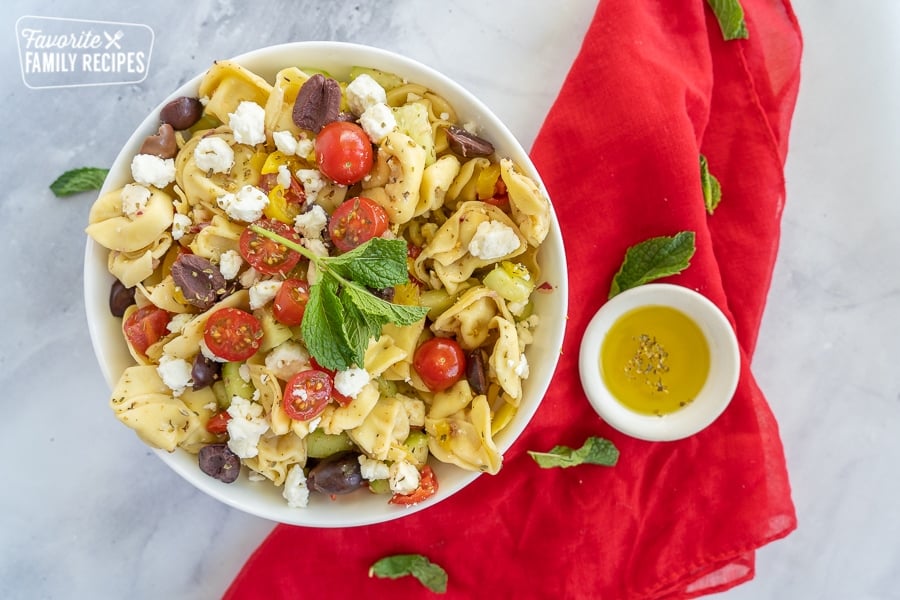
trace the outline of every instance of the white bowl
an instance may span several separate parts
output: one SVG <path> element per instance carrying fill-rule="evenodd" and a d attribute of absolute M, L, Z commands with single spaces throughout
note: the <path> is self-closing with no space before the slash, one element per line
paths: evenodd
<path fill-rule="evenodd" d="M 235 483 L 224 484 L 199 471 L 196 456 L 177 449 L 174 453 L 156 451 L 164 462 L 196 487 L 223 502 L 241 510 L 276 522 L 319 527 L 356 526 L 399 518 L 435 505 L 474 481 L 480 474 L 464 471 L 452 465 L 432 462 L 439 484 L 438 494 L 427 501 L 411 507 L 390 506 L 384 497 L 361 490 L 333 501 L 321 494 L 311 494 L 309 506 L 304 509 L 289 508 L 276 487 L 269 482 L 249 482 L 245 474 Z M 268 47 L 243 54 L 232 59 L 270 81 L 281 68 L 292 66 L 309 66 L 321 68 L 340 78 L 347 76 L 352 66 L 367 66 L 395 73 L 413 82 L 422 84 L 442 95 L 456 108 L 462 122 L 475 122 L 482 134 L 493 143 L 499 156 L 510 158 L 546 191 L 526 152 L 511 133 L 491 111 L 474 96 L 449 78 L 415 61 L 381 49 L 338 42 L 302 42 Z M 504 453 L 520 435 L 533 416 L 551 380 L 562 345 L 567 303 L 567 270 L 563 244 L 555 214 L 551 214 L 553 220 L 550 232 L 541 249 L 540 262 L 544 279 L 554 286 L 553 292 L 536 294 L 534 311 L 543 319 L 536 331 L 534 343 L 527 351 L 531 375 L 523 382 L 524 396 L 519 410 L 511 422 L 495 439 L 498 449 Z M 88 237 L 85 254 L 84 281 L 86 312 L 92 344 L 105 378 L 112 389 L 123 370 L 133 364 L 121 332 L 121 320 L 111 316 L 108 307 L 108 294 L 113 279 L 107 269 L 107 251 Z M 100 195 L 130 182 L 130 163 L 144 139 L 157 130 L 159 110 L 170 100 L 180 96 L 196 96 L 202 73 L 176 90 L 148 115 L 127 142 L 115 161 Z M 110 426 L 123 426 L 112 420 Z"/>
<path fill-rule="evenodd" d="M 685 287 L 668 284 L 646 284 L 622 292 L 605 303 L 594 316 L 586 329 L 580 349 L 579 368 L 582 385 L 589 400 L 598 414 L 612 427 L 635 438 L 651 441 L 669 441 L 685 438 L 700 431 L 715 421 L 731 401 L 740 375 L 740 355 L 737 340 L 732 326 L 719 308 L 704 296 Z M 642 414 L 631 410 L 614 397 L 604 381 L 600 365 L 600 351 L 607 334 L 614 323 L 626 313 L 640 307 L 657 305 L 671 307 L 686 315 L 698 325 L 706 340 L 710 353 L 709 374 L 697 397 L 685 407 L 661 416 Z"/>

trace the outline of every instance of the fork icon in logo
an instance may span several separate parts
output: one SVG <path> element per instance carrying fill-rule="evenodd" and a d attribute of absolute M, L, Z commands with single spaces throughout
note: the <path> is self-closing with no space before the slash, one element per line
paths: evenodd
<path fill-rule="evenodd" d="M 110 34 L 105 31 L 103 33 L 107 41 L 105 49 L 109 49 L 110 47 L 114 45 L 116 49 L 122 49 L 118 42 L 124 37 L 124 32 L 121 30 L 117 30 L 115 34 L 111 36 Z"/>

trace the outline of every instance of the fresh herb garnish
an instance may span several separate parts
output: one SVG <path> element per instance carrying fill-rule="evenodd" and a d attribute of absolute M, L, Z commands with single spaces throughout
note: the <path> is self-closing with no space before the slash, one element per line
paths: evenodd
<path fill-rule="evenodd" d="M 538 465 L 543 468 L 552 468 L 556 467 L 565 468 L 585 464 L 589 464 L 613 467 L 618 462 L 619 452 L 612 442 L 603 438 L 592 436 L 585 441 L 581 448 L 575 449 L 565 446 L 557 445 L 548 452 L 527 451 Z"/>
<path fill-rule="evenodd" d="M 726 41 L 737 39 L 748 39 L 749 35 L 744 18 L 744 12 L 739 0 L 707 0 L 715 15 L 719 23 L 723 36 Z"/>
<path fill-rule="evenodd" d="M 716 177 L 711 174 L 708 167 L 708 162 L 705 156 L 701 154 L 699 158 L 700 162 L 700 172 L 702 189 L 706 210 L 711 216 L 721 200 L 721 187 Z"/>
<path fill-rule="evenodd" d="M 400 554 L 383 558 L 377 561 L 370 567 L 369 576 L 394 579 L 410 575 L 419 580 L 426 588 L 436 593 L 446 593 L 448 577 L 446 571 L 440 566 L 432 562 L 424 556 L 417 554 Z"/>
<path fill-rule="evenodd" d="M 91 167 L 84 167 L 67 171 L 58 177 L 49 187 L 57 197 L 63 197 L 87 191 L 100 189 L 110 169 Z"/>
<path fill-rule="evenodd" d="M 690 260 L 695 251 L 695 234 L 691 231 L 684 231 L 672 236 L 655 237 L 628 248 L 624 261 L 613 279 L 608 298 L 611 298 L 623 291 L 657 279 L 679 273 L 690 265 Z"/>
<path fill-rule="evenodd" d="M 410 325 L 425 317 L 428 307 L 399 305 L 388 302 L 372 294 L 367 288 L 382 288 L 409 282 L 406 264 L 407 246 L 405 240 L 374 238 L 344 254 L 332 257 L 317 256 L 306 248 L 264 228 L 251 225 L 251 229 L 260 235 L 270 238 L 299 253 L 314 263 L 320 275 L 319 280 L 310 287 L 310 294 L 301 325 L 301 332 L 309 352 L 321 366 L 335 370 L 345 370 L 355 365 L 361 368 L 369 339 L 378 337 L 384 324 Z"/>

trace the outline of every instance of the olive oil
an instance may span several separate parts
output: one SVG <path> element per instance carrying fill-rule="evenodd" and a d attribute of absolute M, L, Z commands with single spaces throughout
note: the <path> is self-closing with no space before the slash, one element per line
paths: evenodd
<path fill-rule="evenodd" d="M 710 350 L 705 337 L 697 324 L 684 313 L 667 306 L 651 305 L 634 309 L 622 315 L 612 326 L 606 336 L 600 350 L 600 369 L 603 380 L 615 398 L 626 407 L 638 413 L 662 416 L 676 411 L 693 401 L 701 390 L 709 374 L 710 362 Z"/>

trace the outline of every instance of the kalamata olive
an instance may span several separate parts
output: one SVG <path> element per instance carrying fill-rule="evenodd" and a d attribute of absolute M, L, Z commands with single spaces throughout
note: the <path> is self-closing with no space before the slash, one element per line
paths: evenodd
<path fill-rule="evenodd" d="M 210 385 L 221 378 L 221 363 L 206 358 L 202 353 L 198 353 L 193 360 L 191 372 L 192 387 L 196 390 L 204 388 Z"/>
<path fill-rule="evenodd" d="M 227 444 L 213 444 L 202 447 L 198 454 L 198 460 L 201 471 L 214 478 L 225 483 L 232 483 L 238 478 L 241 468 L 240 458 L 229 449 Z"/>
<path fill-rule="evenodd" d="M 174 282 L 180 289 L 187 302 L 203 310 L 210 308 L 216 301 L 219 295 L 226 288 L 226 281 L 218 268 L 207 259 L 190 253 L 182 253 L 171 266 L 171 274 Z"/>
<path fill-rule="evenodd" d="M 466 378 L 473 392 L 477 395 L 487 394 L 487 375 L 483 356 L 481 349 L 476 349 L 467 354 L 466 367 Z"/>
<path fill-rule="evenodd" d="M 195 124 L 201 118 L 203 110 L 203 106 L 197 98 L 183 96 L 173 100 L 166 104 L 160 112 L 160 120 L 164 123 L 168 123 L 176 130 L 184 130 L 189 128 Z"/>
<path fill-rule="evenodd" d="M 146 138 L 139 150 L 139 154 L 148 154 L 156 156 L 163 159 L 174 158 L 178 150 L 173 127 L 169 123 L 164 123 L 159 128 L 157 134 L 151 135 Z"/>
<path fill-rule="evenodd" d="M 363 480 L 357 452 L 342 452 L 330 456 L 322 460 L 314 467 L 310 471 L 307 478 L 307 484 L 310 489 L 329 495 L 347 494 L 361 487 Z"/>
<path fill-rule="evenodd" d="M 462 128 L 454 126 L 449 126 L 445 129 L 449 146 L 452 151 L 464 158 L 483 156 L 489 156 L 494 153 L 494 147 L 490 142 Z"/>
<path fill-rule="evenodd" d="M 135 288 L 127 288 L 119 279 L 114 279 L 110 289 L 109 306 L 111 314 L 116 317 L 122 317 L 126 309 L 130 306 L 135 303 Z"/>
<path fill-rule="evenodd" d="M 299 128 L 309 130 L 318 133 L 324 125 L 337 119 L 339 112 L 342 91 L 337 81 L 317 73 L 311 76 L 300 88 L 295 101 L 292 112 L 292 120 Z"/>

